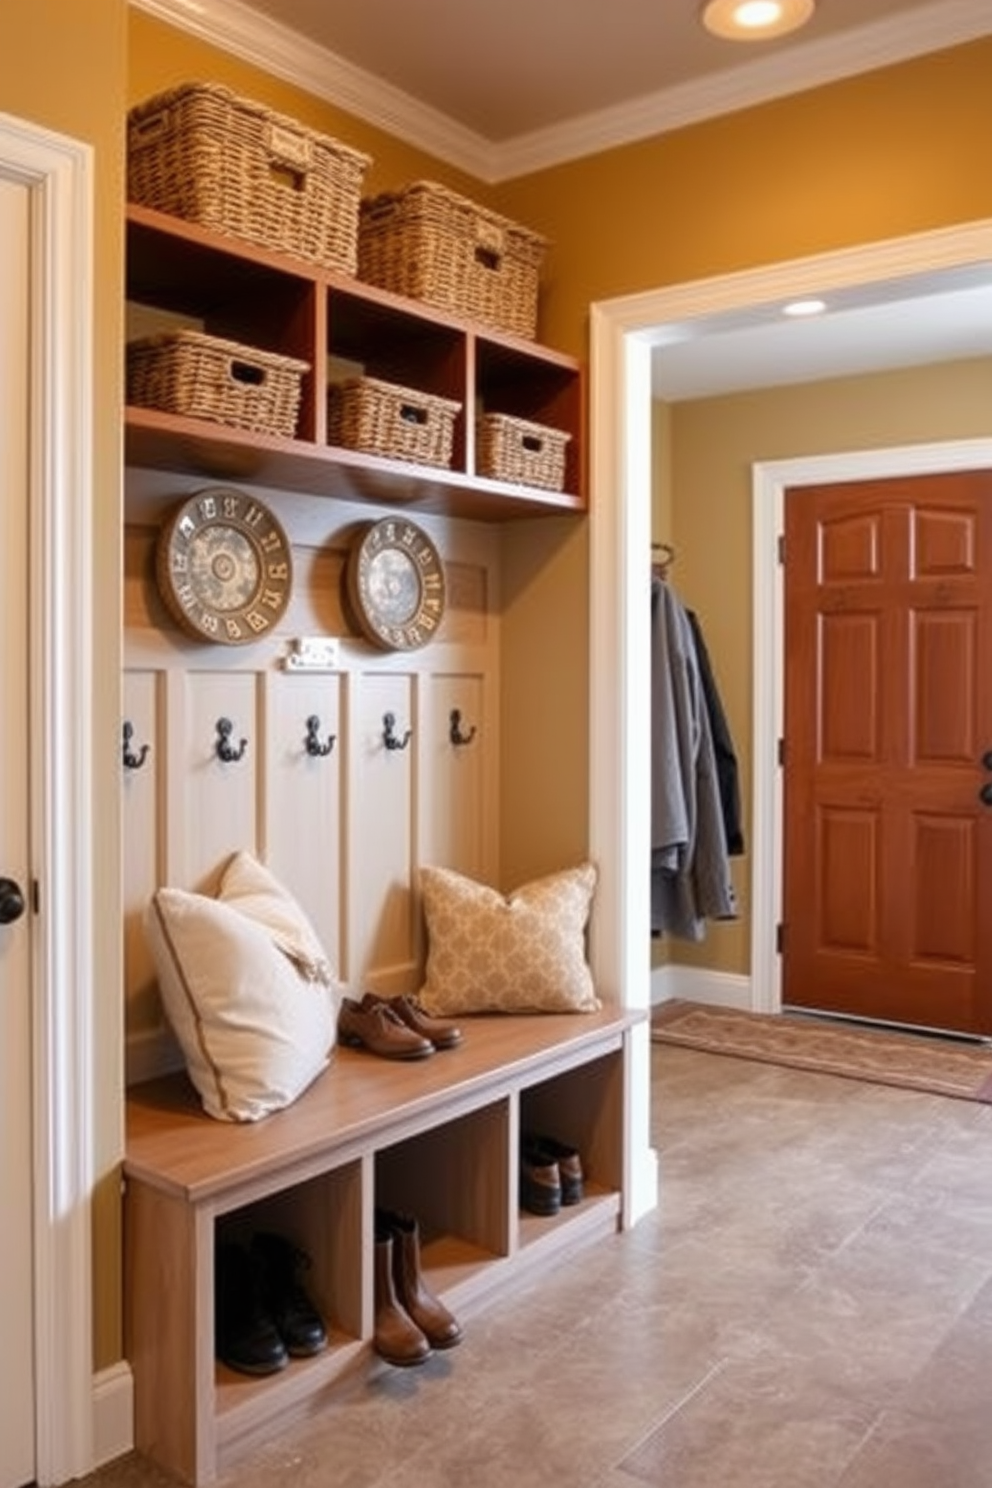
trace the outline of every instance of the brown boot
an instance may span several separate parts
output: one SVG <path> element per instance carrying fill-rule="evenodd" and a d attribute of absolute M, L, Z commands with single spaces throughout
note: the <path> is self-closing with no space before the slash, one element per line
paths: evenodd
<path fill-rule="evenodd" d="M 374 1348 L 387 1362 L 402 1367 L 421 1364 L 431 1356 L 431 1347 L 425 1335 L 404 1309 L 397 1298 L 394 1282 L 394 1237 L 389 1231 L 382 1232 L 376 1225 L 374 1283 L 375 1295 Z"/>
<path fill-rule="evenodd" d="M 380 1211 L 380 1222 L 391 1231 L 393 1238 L 393 1272 L 396 1292 L 402 1306 L 433 1347 L 441 1350 L 453 1347 L 461 1341 L 463 1331 L 456 1319 L 431 1292 L 424 1281 L 420 1265 L 419 1228 L 416 1219 L 407 1215 Z"/>

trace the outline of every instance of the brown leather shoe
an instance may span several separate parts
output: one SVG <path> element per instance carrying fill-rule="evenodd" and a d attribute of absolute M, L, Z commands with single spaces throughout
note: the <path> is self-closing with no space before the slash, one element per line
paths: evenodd
<path fill-rule="evenodd" d="M 438 1049 L 448 1049 L 456 1046 L 462 1042 L 462 1030 L 452 1021 L 433 1018 L 426 1014 L 415 998 L 405 995 L 385 999 L 379 998 L 374 993 L 366 993 L 362 1005 L 372 1002 L 382 1002 L 408 1027 L 427 1039 Z"/>
<path fill-rule="evenodd" d="M 410 1028 L 383 1003 L 360 1004 L 351 998 L 343 997 L 338 1016 L 337 1029 L 339 1041 L 344 1044 L 363 1047 L 380 1057 L 396 1059 L 418 1059 L 434 1053 L 433 1043 Z"/>

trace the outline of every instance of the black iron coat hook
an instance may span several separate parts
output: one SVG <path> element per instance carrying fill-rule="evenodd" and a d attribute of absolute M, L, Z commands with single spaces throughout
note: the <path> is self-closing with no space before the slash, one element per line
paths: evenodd
<path fill-rule="evenodd" d="M 392 712 L 388 712 L 383 715 L 383 744 L 387 750 L 397 750 L 407 748 L 413 730 L 407 729 L 402 738 L 397 737 L 395 733 L 396 717 Z"/>
<path fill-rule="evenodd" d="M 471 743 L 477 732 L 475 724 L 470 727 L 467 733 L 462 733 L 461 728 L 462 715 L 460 710 L 456 708 L 450 711 L 449 720 L 449 741 L 454 746 L 463 746 Z"/>
<path fill-rule="evenodd" d="M 304 744 L 307 755 L 314 757 L 325 757 L 331 753 L 337 736 L 333 734 L 328 735 L 326 742 L 322 743 L 319 738 L 320 720 L 317 715 L 310 715 L 306 721 L 306 736 Z"/>
<path fill-rule="evenodd" d="M 133 752 L 130 747 L 134 731 L 132 723 L 126 719 L 122 725 L 122 763 L 124 768 L 130 770 L 140 769 L 146 761 L 150 747 L 147 743 L 141 745 L 138 753 Z"/>
<path fill-rule="evenodd" d="M 230 743 L 233 730 L 233 723 L 229 719 L 221 717 L 217 720 L 216 726 L 217 738 L 215 742 L 215 751 L 218 758 L 223 762 L 227 763 L 239 761 L 244 756 L 248 741 L 243 737 L 237 749 Z"/>

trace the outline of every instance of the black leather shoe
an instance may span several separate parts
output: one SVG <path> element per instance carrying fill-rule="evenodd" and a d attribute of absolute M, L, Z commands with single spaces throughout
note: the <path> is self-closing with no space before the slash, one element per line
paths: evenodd
<path fill-rule="evenodd" d="M 218 1246 L 215 1258 L 215 1346 L 217 1357 L 232 1369 L 251 1375 L 267 1375 L 281 1370 L 288 1364 L 289 1356 L 286 1346 L 261 1300 L 258 1270 L 248 1252 L 239 1245 L 226 1243 Z"/>
<path fill-rule="evenodd" d="M 561 1203 L 567 1206 L 580 1203 L 584 1196 L 584 1177 L 580 1155 L 576 1148 L 545 1134 L 525 1133 L 524 1138 L 525 1150 L 531 1153 L 534 1161 L 538 1162 L 543 1158 L 545 1163 L 557 1165 L 561 1190 Z"/>
<path fill-rule="evenodd" d="M 327 1346 L 327 1333 L 322 1319 L 302 1284 L 301 1275 L 310 1265 L 309 1257 L 286 1239 L 278 1234 L 261 1232 L 252 1239 L 252 1254 L 259 1267 L 261 1294 L 264 1307 L 271 1318 L 291 1357 L 308 1357 L 319 1352 Z"/>
<path fill-rule="evenodd" d="M 531 1213 L 542 1216 L 551 1216 L 557 1214 L 561 1208 L 562 1194 L 561 1180 L 557 1162 L 525 1135 L 521 1142 L 519 1173 L 519 1200 L 521 1208 Z"/>

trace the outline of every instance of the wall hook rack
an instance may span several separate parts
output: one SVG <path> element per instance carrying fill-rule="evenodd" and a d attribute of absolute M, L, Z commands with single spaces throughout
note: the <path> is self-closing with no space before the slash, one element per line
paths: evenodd
<path fill-rule="evenodd" d="M 150 747 L 147 743 L 141 745 L 139 750 L 136 754 L 130 747 L 134 732 L 133 725 L 129 720 L 125 720 L 122 725 L 122 763 L 124 768 L 128 770 L 137 770 L 143 766 L 149 753 Z"/>
<path fill-rule="evenodd" d="M 462 717 L 461 710 L 454 708 L 449 713 L 449 739 L 451 744 L 456 747 L 470 744 L 475 737 L 477 732 L 475 724 L 471 725 L 466 733 L 461 732 L 461 725 Z"/>
<path fill-rule="evenodd" d="M 221 761 L 227 763 L 236 762 L 242 759 L 247 747 L 247 740 L 242 738 L 238 746 L 232 745 L 231 740 L 233 729 L 233 724 L 231 720 L 223 717 L 217 720 L 216 726 L 217 738 L 215 742 L 215 753 Z"/>
<path fill-rule="evenodd" d="M 337 736 L 329 733 L 326 741 L 322 743 L 319 738 L 320 724 L 319 715 L 310 715 L 306 721 L 306 734 L 304 745 L 307 755 L 313 757 L 325 757 L 331 753 Z"/>
<path fill-rule="evenodd" d="M 392 712 L 388 712 L 383 715 L 383 744 L 387 750 L 398 750 L 406 748 L 412 735 L 412 730 L 408 728 L 401 739 L 395 734 L 396 717 Z"/>

